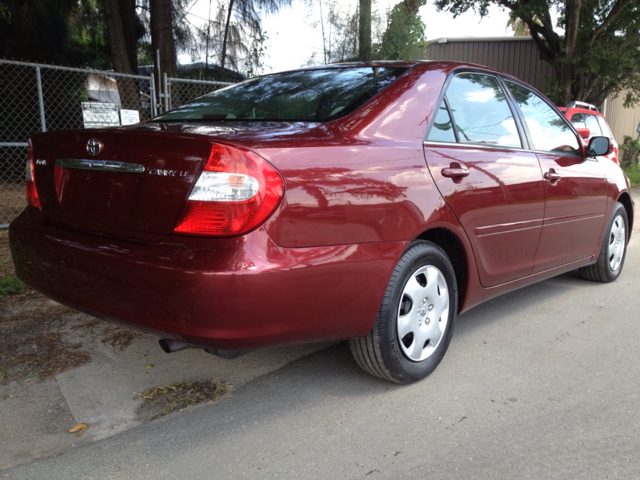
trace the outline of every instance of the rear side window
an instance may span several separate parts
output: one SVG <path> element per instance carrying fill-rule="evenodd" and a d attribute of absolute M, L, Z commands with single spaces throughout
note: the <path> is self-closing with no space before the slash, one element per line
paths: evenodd
<path fill-rule="evenodd" d="M 352 112 L 392 83 L 406 71 L 407 67 L 359 67 L 316 69 L 282 73 L 253 79 L 225 88 L 204 96 L 154 119 L 155 122 L 185 121 L 296 121 L 322 122 L 336 119 Z"/>
<path fill-rule="evenodd" d="M 571 117 L 571 122 L 575 127 L 576 128 L 586 128 L 584 117 L 585 116 L 581 113 L 573 113 Z"/>
<path fill-rule="evenodd" d="M 541 97 L 532 91 L 518 84 L 507 82 L 509 88 L 522 112 L 534 146 L 535 150 L 552 152 L 571 153 L 579 154 L 579 144 L 577 138 L 563 117 L 558 113 Z"/>
<path fill-rule="evenodd" d="M 447 88 L 446 97 L 459 143 L 474 143 L 514 147 L 522 146 L 515 122 L 504 93 L 500 86 L 496 77 L 490 75 L 470 73 L 466 73 L 455 76 Z M 448 130 L 444 130 L 436 125 L 446 125 L 447 117 L 443 111 L 446 106 L 442 104 L 429 135 L 428 140 L 441 141 L 444 133 L 450 138 Z"/>
<path fill-rule="evenodd" d="M 443 102 L 439 110 L 429 135 L 429 140 L 433 141 L 456 143 L 456 138 L 453 129 L 453 127 L 449 113 L 446 104 Z"/>

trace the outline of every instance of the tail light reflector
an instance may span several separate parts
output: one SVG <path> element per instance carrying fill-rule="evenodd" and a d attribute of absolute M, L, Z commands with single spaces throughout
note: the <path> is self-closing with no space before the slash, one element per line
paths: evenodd
<path fill-rule="evenodd" d="M 182 234 L 220 236 L 232 236 L 246 233 L 263 223 L 276 208 L 283 194 L 283 180 L 274 167 L 257 155 L 241 149 L 224 145 L 214 144 L 209 158 L 202 173 L 194 186 L 174 231 Z"/>
<path fill-rule="evenodd" d="M 33 146 L 29 138 L 29 143 L 28 158 L 26 166 L 26 195 L 28 204 L 41 209 L 41 204 L 35 183 L 34 164 Z"/>

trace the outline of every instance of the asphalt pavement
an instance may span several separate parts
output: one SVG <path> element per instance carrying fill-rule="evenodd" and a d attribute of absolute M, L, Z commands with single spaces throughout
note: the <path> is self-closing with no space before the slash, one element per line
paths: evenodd
<path fill-rule="evenodd" d="M 610 284 L 589 283 L 572 272 L 492 300 L 459 317 L 449 351 L 436 371 L 424 381 L 401 387 L 368 376 L 357 368 L 344 343 L 323 349 L 237 385 L 230 397 L 152 422 L 0 472 L 0 479 L 134 479 L 217 478 L 249 479 L 272 478 L 428 478 L 572 478 L 640 478 L 640 333 L 637 301 L 640 281 L 640 239 L 635 231 L 621 278 Z M 235 370 L 252 370 L 259 361 L 247 365 L 233 364 Z M 113 385 L 122 380 L 120 372 L 112 371 Z M 102 381 L 97 375 L 93 384 L 97 389 Z M 188 360 L 177 369 L 190 368 Z"/>

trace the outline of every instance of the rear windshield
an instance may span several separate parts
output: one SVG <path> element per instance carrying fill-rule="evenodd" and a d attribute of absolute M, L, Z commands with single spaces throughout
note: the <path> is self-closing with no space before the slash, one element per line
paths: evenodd
<path fill-rule="evenodd" d="M 405 67 L 359 67 L 355 68 L 337 68 L 288 72 L 252 79 L 211 93 L 155 118 L 155 122 L 224 120 L 229 121 L 295 121 L 322 122 L 336 119 L 352 112 L 394 81 L 408 69 Z"/>

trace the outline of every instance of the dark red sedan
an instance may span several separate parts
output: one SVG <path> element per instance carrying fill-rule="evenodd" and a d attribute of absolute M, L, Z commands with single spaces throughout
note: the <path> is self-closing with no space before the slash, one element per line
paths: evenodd
<path fill-rule="evenodd" d="M 572 126 L 542 94 L 513 77 L 473 65 L 446 62 L 386 63 L 335 65 L 258 77 L 213 93 L 142 124 L 119 128 L 44 133 L 32 137 L 27 173 L 29 206 L 10 226 L 11 246 L 19 278 L 59 302 L 101 318 L 158 334 L 166 352 L 195 345 L 222 356 L 276 344 L 347 338 L 358 364 L 369 373 L 401 384 L 424 378 L 439 364 L 450 342 L 456 315 L 494 296 L 577 268 L 590 280 L 610 282 L 620 275 L 633 220 L 633 206 L 624 174 L 617 165 L 598 156 L 609 152 L 609 138 L 595 137 L 585 147 Z"/>

